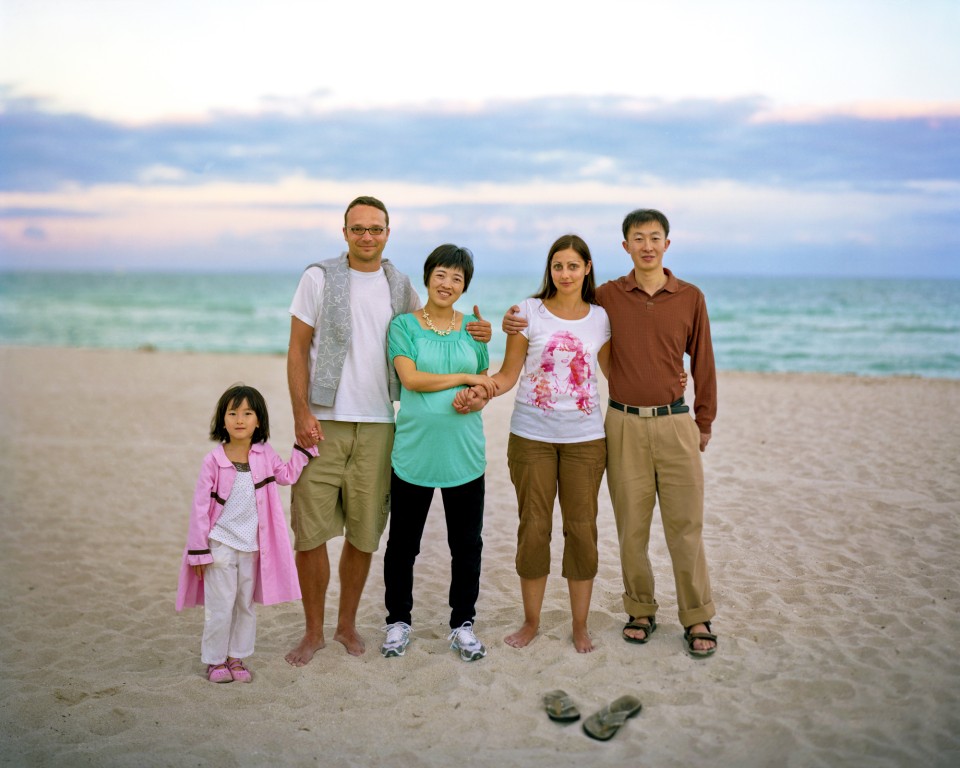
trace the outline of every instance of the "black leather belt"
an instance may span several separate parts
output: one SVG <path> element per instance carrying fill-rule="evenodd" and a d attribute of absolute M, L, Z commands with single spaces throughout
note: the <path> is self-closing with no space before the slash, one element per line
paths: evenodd
<path fill-rule="evenodd" d="M 626 405 L 613 400 L 609 398 L 609 403 L 610 407 L 624 412 L 628 414 L 635 415 L 642 417 L 654 417 L 685 413 L 689 412 L 689 406 L 685 405 L 683 396 L 673 403 L 663 406 L 641 407 Z"/>

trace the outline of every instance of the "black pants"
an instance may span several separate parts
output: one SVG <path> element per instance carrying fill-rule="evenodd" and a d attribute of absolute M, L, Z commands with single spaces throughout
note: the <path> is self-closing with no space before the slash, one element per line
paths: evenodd
<path fill-rule="evenodd" d="M 482 476 L 463 485 L 441 489 L 447 529 L 447 538 L 451 556 L 451 580 L 449 596 L 451 630 L 457 628 L 467 621 L 473 621 L 479 592 L 485 483 Z M 388 541 L 384 561 L 385 599 L 388 624 L 398 622 L 412 623 L 413 591 L 413 572 L 429 510 L 435 489 L 407 483 L 391 472 L 391 512 Z"/>

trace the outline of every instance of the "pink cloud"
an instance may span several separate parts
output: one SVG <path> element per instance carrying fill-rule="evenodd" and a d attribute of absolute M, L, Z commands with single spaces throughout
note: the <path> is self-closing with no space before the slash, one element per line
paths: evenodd
<path fill-rule="evenodd" d="M 828 106 L 818 105 L 779 106 L 761 110 L 752 116 L 750 122 L 757 124 L 768 123 L 817 123 L 836 118 L 853 118 L 871 120 L 884 120 L 925 119 L 932 120 L 956 118 L 960 117 L 960 102 L 883 101 L 885 102 L 860 102 Z"/>

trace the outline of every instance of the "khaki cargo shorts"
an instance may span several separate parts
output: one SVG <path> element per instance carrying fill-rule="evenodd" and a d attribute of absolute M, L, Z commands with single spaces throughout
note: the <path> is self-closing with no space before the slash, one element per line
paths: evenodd
<path fill-rule="evenodd" d="M 395 428 L 394 423 L 320 421 L 325 439 L 319 444 L 319 455 L 309 463 L 292 489 L 291 524 L 295 536 L 294 550 L 309 551 L 338 536 L 344 536 L 358 550 L 369 553 L 376 551 L 387 523 L 390 507 L 390 464 Z"/>

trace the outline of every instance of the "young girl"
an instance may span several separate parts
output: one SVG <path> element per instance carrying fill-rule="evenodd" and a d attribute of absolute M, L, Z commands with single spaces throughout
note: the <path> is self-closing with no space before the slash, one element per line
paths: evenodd
<path fill-rule="evenodd" d="M 269 604 L 300 599 L 301 595 L 289 536 L 277 485 L 293 485 L 311 457 L 317 455 L 316 447 L 306 450 L 295 444 L 292 458 L 285 464 L 267 442 L 269 431 L 267 408 L 262 395 L 252 387 L 236 384 L 221 396 L 210 425 L 210 439 L 221 443 L 205 457 L 196 486 L 187 540 L 180 573 L 176 610 L 205 604 L 205 620 L 200 659 L 207 665 L 207 679 L 214 683 L 251 682 L 251 674 L 242 661 L 254 651 L 256 623 L 253 601 Z"/>

